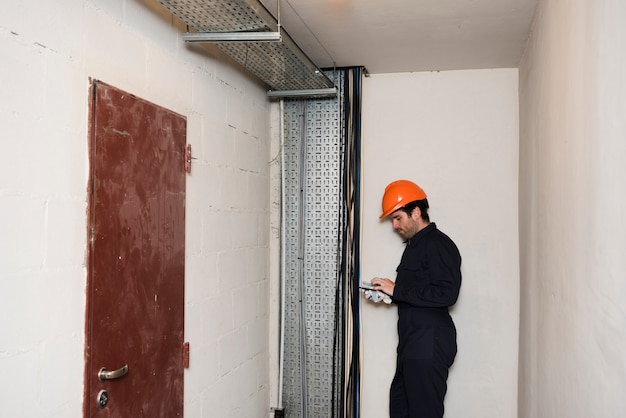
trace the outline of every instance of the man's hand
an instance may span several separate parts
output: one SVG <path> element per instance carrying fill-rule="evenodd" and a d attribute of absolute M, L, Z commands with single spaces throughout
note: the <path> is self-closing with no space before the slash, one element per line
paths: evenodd
<path fill-rule="evenodd" d="M 382 278 L 376 277 L 371 280 L 371 283 L 375 290 L 379 290 L 385 293 L 390 296 L 393 296 L 395 286 L 394 282 L 387 278 Z"/>

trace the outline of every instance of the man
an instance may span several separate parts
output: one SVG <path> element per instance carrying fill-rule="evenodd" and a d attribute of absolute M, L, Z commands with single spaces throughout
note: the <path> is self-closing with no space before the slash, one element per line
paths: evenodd
<path fill-rule="evenodd" d="M 448 368 L 452 365 L 457 351 L 455 327 L 448 310 L 457 300 L 461 284 L 461 257 L 457 247 L 451 239 L 430 222 L 428 211 L 429 206 L 426 194 L 417 184 L 406 180 L 398 180 L 388 185 L 383 195 L 381 219 L 390 217 L 394 229 L 406 244 L 397 272 L 395 283 L 387 278 L 375 278 L 371 280 L 373 288 L 389 295 L 398 308 L 398 330 L 397 365 L 390 391 L 390 418 L 442 418 L 444 413 L 444 399 L 447 389 Z"/>

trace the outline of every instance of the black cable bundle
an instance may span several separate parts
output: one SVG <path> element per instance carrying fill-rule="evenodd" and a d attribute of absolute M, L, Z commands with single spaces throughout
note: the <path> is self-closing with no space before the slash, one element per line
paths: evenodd
<path fill-rule="evenodd" d="M 335 353 L 335 360 L 333 364 L 340 364 L 341 375 L 339 379 L 335 370 L 333 370 L 333 383 L 341 388 L 340 399 L 341 408 L 333 408 L 334 417 L 344 418 L 355 418 L 359 416 L 360 364 L 360 338 L 359 293 L 358 284 L 360 280 L 360 208 L 361 140 L 361 85 L 362 71 L 361 67 L 344 69 L 343 85 L 344 91 L 343 98 L 344 130 L 342 196 L 342 212 L 339 218 L 340 225 L 338 229 L 341 236 L 339 240 L 341 261 L 337 281 L 336 296 Z M 342 357 L 339 362 L 337 356 Z"/>

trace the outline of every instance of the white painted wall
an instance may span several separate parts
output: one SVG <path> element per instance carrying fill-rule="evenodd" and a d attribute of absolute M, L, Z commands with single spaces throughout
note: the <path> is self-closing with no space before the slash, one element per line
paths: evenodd
<path fill-rule="evenodd" d="M 373 75 L 363 81 L 363 209 L 362 276 L 365 281 L 377 276 L 394 278 L 403 247 L 400 239 L 392 230 L 390 223 L 378 221 L 384 187 L 391 181 L 401 178 L 411 179 L 421 185 L 429 196 L 431 219 L 457 243 L 463 258 L 461 295 L 452 312 L 458 331 L 458 354 L 450 374 L 445 416 L 493 418 L 514 417 L 517 412 L 517 386 L 519 303 L 518 232 L 518 73 L 516 69 L 490 70 Z M 396 327 L 397 313 L 395 307 L 381 306 L 365 302 L 362 309 L 363 365 L 362 418 L 377 418 L 388 416 L 388 390 L 395 369 Z"/>
<path fill-rule="evenodd" d="M 529 44 L 520 67 L 520 243 L 521 255 L 520 418 L 610 418 L 626 416 L 626 259 L 624 255 L 626 248 L 626 84 L 626 3 L 621 0 L 595 0 L 590 2 L 542 1 L 538 9 Z"/>
<path fill-rule="evenodd" d="M 188 117 L 188 139 L 197 158 L 187 182 L 187 249 L 185 338 L 191 343 L 191 367 L 185 373 L 185 412 L 187 417 L 267 417 L 269 409 L 268 297 L 270 146 L 270 107 L 263 87 L 233 66 L 217 52 L 201 53 L 187 49 L 179 36 L 184 28 L 152 0 L 84 0 L 36 1 L 5 2 L 0 13 L 0 125 L 0 307 L 0 415 L 8 417 L 82 417 L 85 311 L 86 196 L 88 172 L 88 78 L 96 78 Z"/>

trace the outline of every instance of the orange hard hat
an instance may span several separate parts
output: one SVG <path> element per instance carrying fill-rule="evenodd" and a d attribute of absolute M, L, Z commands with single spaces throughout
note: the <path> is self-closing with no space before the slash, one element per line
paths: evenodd
<path fill-rule="evenodd" d="M 427 198 L 427 196 L 423 190 L 416 184 L 408 180 L 398 180 L 391 183 L 386 187 L 382 200 L 382 214 L 380 215 L 380 219 L 384 218 L 397 210 L 414 201 L 423 200 Z"/>

